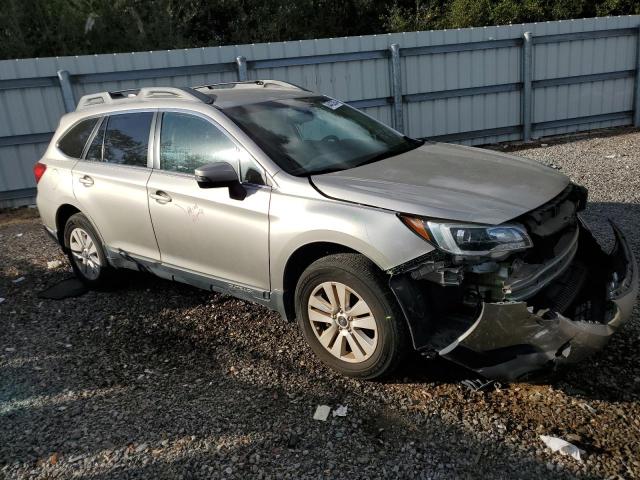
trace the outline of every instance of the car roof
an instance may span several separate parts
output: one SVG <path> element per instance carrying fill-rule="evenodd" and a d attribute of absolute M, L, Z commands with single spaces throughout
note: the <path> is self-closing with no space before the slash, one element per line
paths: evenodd
<path fill-rule="evenodd" d="M 209 95 L 213 95 L 214 99 L 213 104 L 221 109 L 237 106 L 273 100 L 307 97 L 315 94 L 309 91 L 302 89 L 285 88 L 273 85 L 266 82 L 261 86 L 249 86 L 237 84 L 232 88 L 206 90 L 200 89 L 197 90 Z"/>
<path fill-rule="evenodd" d="M 152 101 L 169 101 L 196 102 L 214 105 L 223 108 L 277 99 L 307 97 L 314 94 L 308 90 L 290 83 L 276 80 L 257 80 L 255 81 L 221 83 L 191 87 L 146 87 L 135 89 L 107 92 L 100 92 L 83 96 L 78 103 L 76 111 L 90 110 L 94 107 L 123 106 L 142 106 Z"/>

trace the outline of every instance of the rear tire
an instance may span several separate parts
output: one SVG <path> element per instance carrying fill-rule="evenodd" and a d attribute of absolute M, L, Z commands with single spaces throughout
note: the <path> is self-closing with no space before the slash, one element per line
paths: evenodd
<path fill-rule="evenodd" d="M 384 274 L 367 258 L 359 254 L 346 253 L 327 256 L 312 263 L 302 274 L 296 287 L 295 300 L 296 314 L 299 326 L 307 342 L 318 357 L 331 368 L 347 376 L 370 379 L 392 374 L 410 349 L 406 324 Z"/>
<path fill-rule="evenodd" d="M 113 270 L 107 259 L 99 236 L 87 217 L 80 212 L 71 216 L 67 221 L 64 232 L 64 240 L 69 260 L 76 276 L 86 285 L 91 288 L 97 288 L 104 287 L 110 278 Z"/>

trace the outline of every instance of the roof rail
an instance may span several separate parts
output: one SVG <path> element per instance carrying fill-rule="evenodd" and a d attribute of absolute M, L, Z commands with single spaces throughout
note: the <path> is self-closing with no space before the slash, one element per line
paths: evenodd
<path fill-rule="evenodd" d="M 207 104 L 211 104 L 215 99 L 213 96 L 204 94 L 190 87 L 145 87 L 138 89 L 130 89 L 118 91 L 102 92 L 83 96 L 79 101 L 76 110 L 83 110 L 95 106 L 109 104 L 114 104 L 132 99 L 139 100 L 170 99 L 192 100 L 200 101 Z"/>
<path fill-rule="evenodd" d="M 292 83 L 278 80 L 254 80 L 252 81 L 245 81 L 227 82 L 194 86 L 193 89 L 207 89 L 211 90 L 216 89 L 220 89 L 233 88 L 245 86 L 261 86 L 267 88 L 270 84 L 282 88 L 297 89 L 295 90 L 310 91 L 307 89 Z"/>

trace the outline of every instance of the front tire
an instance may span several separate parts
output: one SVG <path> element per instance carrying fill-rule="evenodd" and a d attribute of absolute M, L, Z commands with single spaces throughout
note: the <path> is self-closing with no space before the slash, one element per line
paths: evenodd
<path fill-rule="evenodd" d="M 78 213 L 71 216 L 66 223 L 64 233 L 64 239 L 68 257 L 76 276 L 86 285 L 91 288 L 97 288 L 105 286 L 112 272 L 98 234 L 85 215 Z"/>
<path fill-rule="evenodd" d="M 298 324 L 311 348 L 322 361 L 336 371 L 347 376 L 370 379 L 387 375 L 393 372 L 409 350 L 408 337 L 404 320 L 384 274 L 371 262 L 360 254 L 345 253 L 327 256 L 312 263 L 302 274 L 296 287 L 295 302 Z"/>

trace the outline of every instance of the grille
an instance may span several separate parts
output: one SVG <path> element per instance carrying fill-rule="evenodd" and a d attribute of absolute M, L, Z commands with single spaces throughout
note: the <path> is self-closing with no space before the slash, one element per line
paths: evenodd
<path fill-rule="evenodd" d="M 563 278 L 567 271 L 571 269 L 575 264 L 574 260 L 579 246 L 579 231 L 577 230 L 567 232 L 565 238 L 561 239 L 554 250 L 554 256 L 546 261 L 538 270 L 534 271 L 529 270 L 519 277 L 517 273 L 509 278 L 511 294 L 510 298 L 517 300 L 522 300 L 530 297 L 550 283 Z"/>
<path fill-rule="evenodd" d="M 570 183 L 562 192 L 549 202 L 521 216 L 518 220 L 524 224 L 534 243 L 534 248 L 528 251 L 524 260 L 528 263 L 543 263 L 554 256 L 554 249 L 562 237 L 570 228 L 574 228 L 577 224 L 577 212 L 583 208 L 586 201 L 586 189 Z"/>
<path fill-rule="evenodd" d="M 561 312 L 565 312 L 575 300 L 584 286 L 587 276 L 587 268 L 580 262 L 574 262 L 551 286 L 545 294 L 549 303 L 549 307 L 553 310 Z M 585 316 L 588 312 L 584 311 Z"/>

